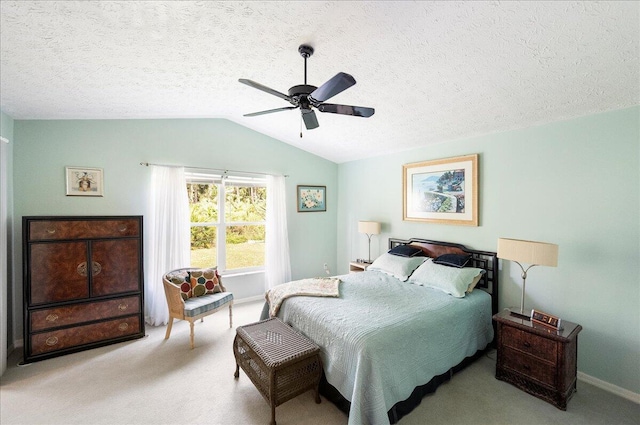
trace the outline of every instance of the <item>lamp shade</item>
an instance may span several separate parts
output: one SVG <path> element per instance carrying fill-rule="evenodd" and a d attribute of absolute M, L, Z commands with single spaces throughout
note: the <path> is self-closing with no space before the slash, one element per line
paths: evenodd
<path fill-rule="evenodd" d="M 503 238 L 499 238 L 498 243 L 497 254 L 498 258 L 529 264 L 545 266 L 556 267 L 558 259 L 558 245 L 549 243 Z"/>
<path fill-rule="evenodd" d="M 380 222 L 368 221 L 359 221 L 358 224 L 358 232 L 361 233 L 367 234 L 374 235 L 380 234 L 381 230 L 381 224 Z"/>

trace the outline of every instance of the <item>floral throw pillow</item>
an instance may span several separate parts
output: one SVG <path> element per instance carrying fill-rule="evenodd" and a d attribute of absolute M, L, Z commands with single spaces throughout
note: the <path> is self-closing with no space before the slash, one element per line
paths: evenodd
<path fill-rule="evenodd" d="M 219 282 L 217 271 L 217 269 L 205 269 L 193 270 L 189 272 L 192 292 L 194 297 L 198 297 L 203 295 L 224 292 Z"/>

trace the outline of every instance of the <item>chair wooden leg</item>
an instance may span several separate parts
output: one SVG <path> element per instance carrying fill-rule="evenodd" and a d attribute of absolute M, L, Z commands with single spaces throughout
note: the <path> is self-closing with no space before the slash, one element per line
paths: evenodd
<path fill-rule="evenodd" d="M 232 311 L 232 305 L 229 305 L 229 314 L 230 328 L 234 327 L 233 326 Z"/>
<path fill-rule="evenodd" d="M 173 317 L 170 317 L 167 326 L 166 334 L 165 335 L 165 339 L 169 339 L 170 335 L 172 329 Z"/>
<path fill-rule="evenodd" d="M 190 345 L 191 349 L 194 349 L 194 321 L 192 320 L 189 321 L 190 325 Z"/>

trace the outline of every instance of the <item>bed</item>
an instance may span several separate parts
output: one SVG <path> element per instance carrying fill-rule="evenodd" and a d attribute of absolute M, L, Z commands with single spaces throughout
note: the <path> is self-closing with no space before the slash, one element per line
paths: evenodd
<path fill-rule="evenodd" d="M 469 249 L 458 244 L 420 239 L 405 240 L 392 238 L 389 242 L 389 249 L 407 248 L 418 249 L 427 257 L 436 258 L 446 254 L 470 257 L 464 269 L 448 270 L 456 273 L 479 272 L 473 291 L 454 296 L 437 288 L 422 285 L 419 281 L 402 281 L 404 275 L 372 270 L 340 276 L 340 297 L 316 297 L 300 296 L 287 299 L 280 307 L 277 316 L 320 346 L 324 372 L 321 392 L 349 415 L 349 424 L 380 424 L 395 423 L 419 404 L 424 394 L 434 391 L 437 386 L 482 353 L 493 342 L 494 332 L 491 316 L 497 312 L 498 280 L 496 253 Z M 422 259 L 400 260 L 391 255 L 391 260 L 406 263 L 432 262 Z M 378 258 L 370 268 L 381 268 Z"/>

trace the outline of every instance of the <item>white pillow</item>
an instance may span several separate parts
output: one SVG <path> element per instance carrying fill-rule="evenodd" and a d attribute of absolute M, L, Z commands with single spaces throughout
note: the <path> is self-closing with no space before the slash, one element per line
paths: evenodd
<path fill-rule="evenodd" d="M 478 268 L 460 268 L 445 266 L 433 263 L 432 261 L 427 261 L 416 269 L 409 280 L 410 283 L 433 288 L 438 289 L 455 297 L 460 298 L 464 297 L 466 292 L 473 289 L 472 284 L 477 283 L 480 276 L 486 271 Z"/>
<path fill-rule="evenodd" d="M 367 267 L 367 270 L 379 271 L 393 276 L 402 281 L 406 281 L 411 275 L 422 263 L 428 259 L 427 257 L 403 257 L 386 253 L 378 257 L 371 265 Z"/>

